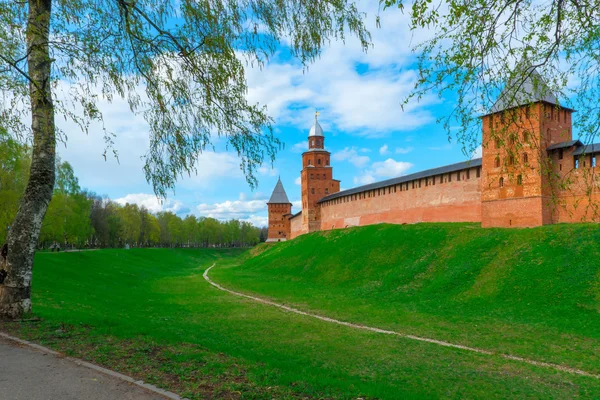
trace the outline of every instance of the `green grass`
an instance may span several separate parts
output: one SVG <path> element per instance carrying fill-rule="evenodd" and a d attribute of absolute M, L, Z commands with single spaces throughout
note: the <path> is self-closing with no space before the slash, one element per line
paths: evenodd
<path fill-rule="evenodd" d="M 351 321 L 572 366 L 600 374 L 597 350 L 600 346 L 600 254 L 594 243 L 600 243 L 596 226 L 565 226 L 526 230 L 485 230 L 466 224 L 425 224 L 409 226 L 376 226 L 308 235 L 293 241 L 261 247 L 242 255 L 236 251 L 151 249 L 115 250 L 36 255 L 33 292 L 34 313 L 42 318 L 42 323 L 5 324 L 0 327 L 127 373 L 194 398 L 487 398 L 600 398 L 600 381 L 485 355 L 329 324 L 242 299 L 208 286 L 201 274 L 216 261 L 211 277 L 222 285 L 295 305 L 300 308 Z"/>
<path fill-rule="evenodd" d="M 265 247 L 257 257 L 249 258 L 240 267 L 215 270 L 214 279 L 230 287 L 255 293 L 342 319 L 516 355 L 575 367 L 600 374 L 600 276 L 600 228 L 596 225 L 564 225 L 530 229 L 483 229 L 471 224 L 423 224 L 411 226 L 380 225 L 309 235 L 275 246 Z"/>

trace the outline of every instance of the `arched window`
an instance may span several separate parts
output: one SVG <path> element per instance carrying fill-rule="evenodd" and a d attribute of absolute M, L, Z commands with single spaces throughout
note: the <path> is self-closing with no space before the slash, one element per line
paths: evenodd
<path fill-rule="evenodd" d="M 529 131 L 525 130 L 527 131 L 524 131 L 523 135 L 523 139 L 524 143 L 525 144 L 529 143 L 530 137 Z"/>
<path fill-rule="evenodd" d="M 504 187 L 504 179 L 505 178 L 501 177 L 499 179 L 499 186 L 500 188 Z"/>
<path fill-rule="evenodd" d="M 512 145 L 514 145 L 516 141 L 516 139 L 515 134 L 511 134 L 509 137 L 509 143 Z"/>
<path fill-rule="evenodd" d="M 514 155 L 510 155 L 509 158 L 509 165 L 511 165 L 511 166 L 515 164 L 515 159 Z"/>
<path fill-rule="evenodd" d="M 312 165 L 312 160 L 309 159 L 308 161 L 308 165 Z"/>
<path fill-rule="evenodd" d="M 523 153 L 523 154 L 522 158 L 523 162 L 524 165 L 528 164 L 528 155 L 527 153 Z"/>
<path fill-rule="evenodd" d="M 315 190 L 313 187 L 311 190 L 312 195 L 313 194 L 315 194 Z"/>
<path fill-rule="evenodd" d="M 311 173 L 310 176 L 311 179 L 314 179 L 314 174 Z"/>
<path fill-rule="evenodd" d="M 496 156 L 494 164 L 494 168 L 495 166 L 496 168 L 500 167 L 500 157 L 498 156 Z"/>
<path fill-rule="evenodd" d="M 318 165 L 321 165 L 321 159 L 318 159 L 317 161 Z"/>
<path fill-rule="evenodd" d="M 326 174 L 323 174 L 323 179 L 326 179 Z"/>
<path fill-rule="evenodd" d="M 522 175 L 518 175 L 517 178 L 517 185 L 521 185 L 523 184 L 522 179 Z"/>

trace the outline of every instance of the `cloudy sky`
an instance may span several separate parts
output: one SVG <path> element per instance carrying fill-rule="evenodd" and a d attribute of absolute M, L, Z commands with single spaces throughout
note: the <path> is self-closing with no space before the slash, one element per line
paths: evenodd
<path fill-rule="evenodd" d="M 413 33 L 408 30 L 406 17 L 394 9 L 381 13 L 381 28 L 375 28 L 376 9 L 367 13 L 374 46 L 366 55 L 357 42 L 333 43 L 325 49 L 320 59 L 304 71 L 298 62 L 286 56 L 283 50 L 271 63 L 261 70 L 248 69 L 249 101 L 267 105 L 270 114 L 275 120 L 275 133 L 286 144 L 273 165 L 264 165 L 260 171 L 258 189 L 251 191 L 242 174 L 235 154 L 226 152 L 206 152 L 199 159 L 198 174 L 180 180 L 174 193 L 163 203 L 157 200 L 143 174 L 141 157 L 148 149 L 148 127 L 142 117 L 131 114 L 125 102 L 116 100 L 111 104 L 101 104 L 107 129 L 116 134 L 115 147 L 119 153 L 119 160 L 103 157 L 104 143 L 102 130 L 92 128 L 87 136 L 67 127 L 68 141 L 58 149 L 61 157 L 72 164 L 82 186 L 123 203 L 128 202 L 146 206 L 150 211 L 170 210 L 182 215 L 190 213 L 222 219 L 237 218 L 250 221 L 259 226 L 266 224 L 266 201 L 280 176 L 295 210 L 299 212 L 301 153 L 307 146 L 307 136 L 317 109 L 320 113 L 319 120 L 325 132 L 325 147 L 331 152 L 334 177 L 340 180 L 343 189 L 467 159 L 458 145 L 449 142 L 445 130 L 434 121 L 451 110 L 452 102 L 433 94 L 401 109 L 400 103 L 412 87 L 415 78 L 414 61 L 411 46 L 425 38 L 426 32 Z"/>

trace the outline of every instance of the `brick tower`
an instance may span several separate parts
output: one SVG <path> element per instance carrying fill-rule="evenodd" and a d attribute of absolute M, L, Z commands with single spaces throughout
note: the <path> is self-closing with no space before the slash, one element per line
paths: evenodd
<path fill-rule="evenodd" d="M 313 126 L 310 130 L 308 138 L 308 150 L 302 154 L 301 189 L 302 187 L 302 230 L 305 232 L 312 232 L 321 230 L 321 219 L 320 206 L 317 202 L 322 198 L 330 194 L 340 191 L 340 181 L 332 178 L 332 168 L 330 164 L 330 152 L 326 151 L 324 147 L 324 135 L 323 130 L 318 121 L 318 111 L 315 115 L 315 121 Z"/>
<path fill-rule="evenodd" d="M 552 93 L 538 72 L 530 67 L 520 65 L 526 78 L 517 83 L 509 83 L 488 114 L 482 117 L 482 141 L 483 145 L 482 160 L 482 227 L 530 227 L 552 223 L 552 213 L 550 181 L 554 168 L 548 156 L 548 150 L 572 141 L 571 116 L 572 110 L 560 106 L 557 99 Z"/>
<path fill-rule="evenodd" d="M 290 237 L 290 223 L 289 218 L 291 215 L 291 211 L 292 205 L 289 200 L 280 179 L 279 179 L 267 204 L 268 206 L 268 233 L 266 242 L 275 242 L 288 240 L 286 239 Z"/>

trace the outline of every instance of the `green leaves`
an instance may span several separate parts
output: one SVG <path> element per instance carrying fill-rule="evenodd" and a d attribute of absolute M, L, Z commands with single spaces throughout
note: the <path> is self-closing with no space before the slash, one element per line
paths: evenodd
<path fill-rule="evenodd" d="M 194 173 L 198 155 L 212 147 L 215 137 L 222 136 L 240 158 L 240 166 L 252 188 L 257 184 L 255 170 L 264 162 L 272 162 L 282 145 L 270 129 L 273 122 L 264 106 L 248 103 L 244 64 L 261 65 L 273 55 L 280 42 L 305 64 L 319 56 L 322 46 L 332 39 L 344 39 L 346 34 L 356 34 L 365 50 L 369 44 L 370 37 L 363 24 L 364 16 L 350 0 L 309 1 L 289 0 L 275 2 L 264 0 L 118 0 L 54 0 L 49 46 L 52 59 L 53 94 L 57 114 L 75 122 L 86 134 L 92 124 L 102 126 L 102 116 L 97 103 L 119 96 L 127 99 L 132 112 L 141 113 L 149 123 L 151 144 L 145 157 L 145 174 L 157 194 L 164 197 L 180 175 Z M 14 132 L 24 132 L 29 104 L 25 39 L 23 29 L 27 24 L 27 5 L 15 2 L 3 2 L 0 7 L 0 92 L 11 101 L 0 104 L 0 122 Z M 108 151 L 113 151 L 111 133 L 104 131 Z"/>

